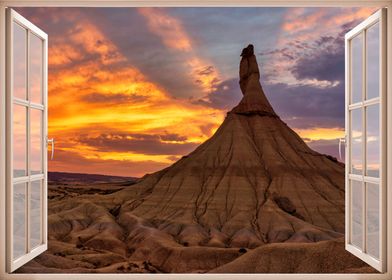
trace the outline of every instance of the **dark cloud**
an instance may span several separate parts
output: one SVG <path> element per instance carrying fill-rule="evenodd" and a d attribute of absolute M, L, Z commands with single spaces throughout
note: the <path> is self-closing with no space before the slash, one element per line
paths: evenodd
<path fill-rule="evenodd" d="M 81 100 L 90 103 L 97 103 L 112 104 L 116 104 L 120 105 L 126 103 L 139 103 L 148 100 L 148 97 L 135 94 L 125 94 L 119 93 L 113 94 L 91 93 L 92 94 L 88 94 L 81 97 Z"/>
<path fill-rule="evenodd" d="M 333 87 L 321 88 L 308 85 L 291 86 L 284 84 L 276 84 L 263 86 L 267 96 L 275 110 L 289 125 L 295 128 L 330 127 L 344 127 L 344 84 L 341 83 Z"/>
<path fill-rule="evenodd" d="M 290 60 L 295 60 L 296 56 L 296 53 L 291 48 L 285 47 L 284 48 L 265 51 L 259 53 L 260 56 L 267 56 L 276 55 L 278 54 L 283 57 Z"/>
<path fill-rule="evenodd" d="M 194 143 L 172 143 L 162 142 L 163 138 L 170 139 L 184 139 L 183 137 L 174 134 L 168 135 L 131 134 L 101 134 L 101 135 L 94 137 L 86 135 L 82 135 L 75 139 L 78 142 L 89 146 L 101 151 L 120 152 L 132 152 L 150 155 L 185 155 L 195 149 L 198 144 Z"/>
<path fill-rule="evenodd" d="M 288 44 L 287 45 L 298 50 L 305 50 L 314 49 L 314 46 L 308 42 L 304 41 L 296 40 L 295 40 L 288 42 Z"/>
<path fill-rule="evenodd" d="M 160 139 L 164 141 L 176 141 L 180 142 L 188 140 L 187 139 L 187 137 L 172 133 L 168 133 L 164 135 L 160 135 Z"/>
<path fill-rule="evenodd" d="M 203 69 L 198 72 L 198 75 L 203 76 L 209 75 L 215 72 L 215 70 L 214 66 L 210 65 L 211 66 L 207 66 L 203 68 Z"/>
<path fill-rule="evenodd" d="M 333 42 L 337 39 L 336 38 L 332 36 L 321 36 L 320 39 L 317 40 L 316 43 L 318 46 L 323 46 L 325 44 Z"/>
<path fill-rule="evenodd" d="M 352 29 L 362 21 L 360 20 L 352 20 L 352 21 L 345 23 L 341 25 L 341 34 L 344 38 L 344 35 Z M 370 14 L 369 15 L 370 17 Z"/>
<path fill-rule="evenodd" d="M 202 99 L 196 100 L 193 103 L 211 107 L 217 109 L 229 110 L 237 104 L 240 100 L 242 96 L 239 86 L 238 79 L 234 78 L 235 79 L 230 79 L 222 82 L 217 85 L 217 89 L 212 92 Z"/>
<path fill-rule="evenodd" d="M 318 48 L 313 49 L 312 51 L 308 51 L 306 55 L 297 60 L 295 66 L 291 68 L 291 72 L 298 80 L 307 79 L 315 79 L 319 81 L 344 81 L 344 63 L 345 65 L 344 56 L 344 42 L 342 37 L 338 35 L 337 37 L 327 36 L 322 36 L 316 42 Z"/>
<path fill-rule="evenodd" d="M 299 59 L 296 64 L 291 70 L 292 74 L 299 80 L 306 79 L 315 79 L 319 81 L 331 81 L 331 82 L 344 80 L 344 47 L 342 46 L 335 49 L 331 48 L 322 49 L 318 52 L 306 57 Z"/>
<path fill-rule="evenodd" d="M 345 77 L 345 56 L 344 35 L 360 22 L 358 21 L 351 21 L 340 26 L 340 32 L 334 35 L 322 36 L 313 43 L 303 42 L 295 42 L 289 43 L 296 48 L 301 49 L 306 49 L 306 51 L 296 62 L 295 66 L 291 68 L 291 72 L 298 80 L 307 79 L 315 79 L 319 81 L 327 81 L 334 82 L 336 81 L 343 82 Z M 287 50 L 280 50 L 283 52 L 287 52 Z"/>

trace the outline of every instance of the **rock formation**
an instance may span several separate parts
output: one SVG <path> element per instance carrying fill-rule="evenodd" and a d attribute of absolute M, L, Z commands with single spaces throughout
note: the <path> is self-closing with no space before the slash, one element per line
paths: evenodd
<path fill-rule="evenodd" d="M 142 219 L 153 224 L 156 229 L 171 236 L 180 243 L 188 246 L 237 247 L 253 248 L 267 243 L 282 242 L 312 242 L 331 239 L 342 236 L 344 229 L 344 166 L 331 158 L 311 150 L 298 135 L 283 122 L 274 111 L 264 93 L 259 80 L 260 76 L 252 44 L 244 50 L 240 66 L 240 73 L 244 94 L 239 104 L 229 112 L 223 123 L 214 135 L 194 151 L 171 166 L 159 172 L 147 176 L 132 188 L 115 194 L 116 202 L 122 205 L 119 219 Z"/>
<path fill-rule="evenodd" d="M 244 96 L 247 87 L 247 83 L 249 79 L 252 74 L 256 75 L 256 78 L 259 79 L 260 77 L 259 69 L 258 67 L 256 58 L 254 54 L 254 47 L 251 43 L 250 45 L 242 50 L 241 56 L 242 58 L 240 62 L 239 73 L 239 78 L 240 78 L 239 82 L 241 91 Z"/>

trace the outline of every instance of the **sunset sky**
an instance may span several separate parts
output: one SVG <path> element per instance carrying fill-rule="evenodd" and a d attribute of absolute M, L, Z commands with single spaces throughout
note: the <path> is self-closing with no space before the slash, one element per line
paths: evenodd
<path fill-rule="evenodd" d="M 222 122 L 226 114 L 242 97 L 238 83 L 238 65 L 242 48 L 253 42 L 260 68 L 262 85 L 277 114 L 315 150 L 337 156 L 337 139 L 343 136 L 344 124 L 344 33 L 374 12 L 376 8 L 18 8 L 17 11 L 45 31 L 49 37 L 49 136 L 56 139 L 55 159 L 49 162 L 49 170 L 139 177 L 166 167 L 193 150 L 212 135 Z"/>

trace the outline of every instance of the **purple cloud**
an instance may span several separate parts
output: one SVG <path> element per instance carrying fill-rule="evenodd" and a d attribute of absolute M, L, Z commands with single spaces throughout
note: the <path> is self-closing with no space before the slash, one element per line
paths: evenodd
<path fill-rule="evenodd" d="M 102 134 L 98 136 L 93 136 L 83 135 L 76 138 L 75 140 L 80 143 L 94 148 L 95 149 L 103 151 L 120 152 L 131 152 L 140 153 L 148 155 L 183 155 L 187 154 L 197 147 L 198 144 L 194 143 L 173 143 L 161 142 L 164 141 L 182 141 L 186 140 L 186 137 L 173 134 L 160 135 L 138 134 L 129 134 L 122 133 L 118 134 Z"/>

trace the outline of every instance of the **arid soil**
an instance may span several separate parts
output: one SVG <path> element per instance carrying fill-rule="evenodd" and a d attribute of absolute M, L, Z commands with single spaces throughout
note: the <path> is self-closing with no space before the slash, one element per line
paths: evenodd
<path fill-rule="evenodd" d="M 265 245 L 252 249 L 242 247 L 232 248 L 217 248 L 205 246 L 186 246 L 158 239 L 168 246 L 161 245 L 154 248 L 149 256 L 143 257 L 143 254 L 134 254 L 136 250 L 128 247 L 123 238 L 117 239 L 118 243 L 117 247 L 110 247 L 102 248 L 105 243 L 100 244 L 77 239 L 76 243 L 65 234 L 61 236 L 54 231 L 52 225 L 60 215 L 64 218 L 64 225 L 68 224 L 76 212 L 65 210 L 61 215 L 52 210 L 59 206 L 81 200 L 85 205 L 76 208 L 84 211 L 90 218 L 90 226 L 86 219 L 75 219 L 74 225 L 85 222 L 85 228 L 92 227 L 97 227 L 91 220 L 99 216 L 105 217 L 109 221 L 102 231 L 106 231 L 110 228 L 120 228 L 126 233 L 126 228 L 115 222 L 118 215 L 119 209 L 105 209 L 87 201 L 105 196 L 133 186 L 135 179 L 124 179 L 111 182 L 111 177 L 103 178 L 99 183 L 90 178 L 88 184 L 72 180 L 71 184 L 64 183 L 60 176 L 57 181 L 50 181 L 49 188 L 49 212 L 51 217 L 49 227 L 49 250 L 18 270 L 17 273 L 157 273 L 174 272 L 181 273 L 185 272 L 204 273 L 346 273 L 360 272 L 365 273 L 374 273 L 375 271 L 349 253 L 345 251 L 343 238 L 312 243 L 276 243 Z M 139 237 L 141 243 L 148 242 L 147 238 Z M 71 236 L 71 223 L 67 227 Z M 79 230 L 75 229 L 79 232 L 86 231 L 80 226 Z M 111 239 L 108 234 L 108 244 L 112 244 Z M 95 230 L 95 235 L 99 235 L 99 230 Z M 83 191 L 89 195 L 82 195 Z M 105 179 L 110 183 L 105 183 Z"/>

